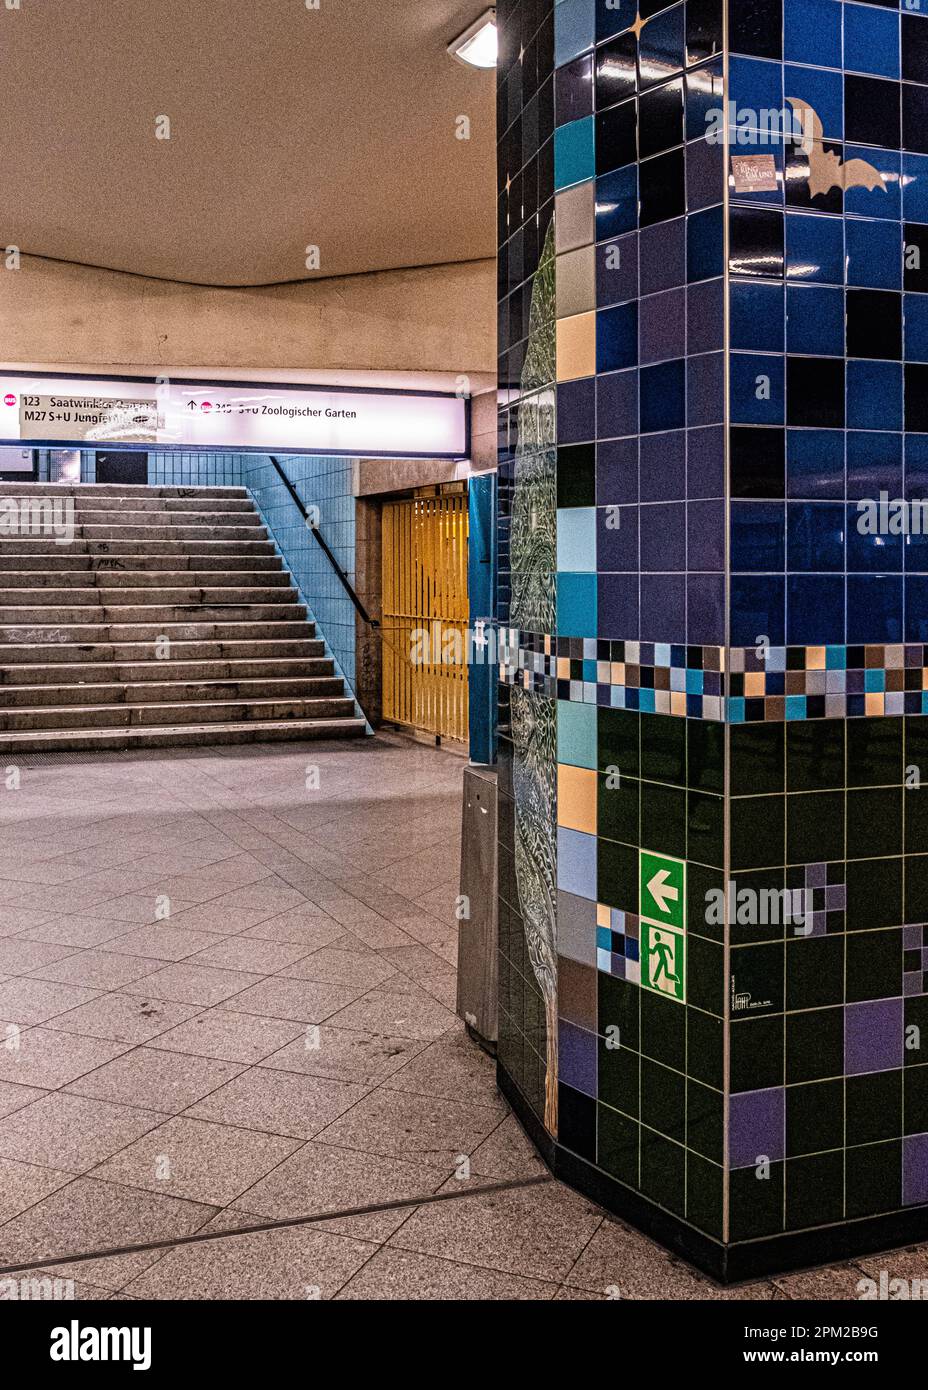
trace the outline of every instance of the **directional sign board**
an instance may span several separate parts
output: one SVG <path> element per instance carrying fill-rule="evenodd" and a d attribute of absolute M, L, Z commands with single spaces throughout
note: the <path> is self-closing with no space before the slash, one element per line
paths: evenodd
<path fill-rule="evenodd" d="M 641 964 L 641 986 L 680 1002 L 685 1002 L 686 960 L 686 861 L 640 849 L 639 854 L 639 893 Z"/>

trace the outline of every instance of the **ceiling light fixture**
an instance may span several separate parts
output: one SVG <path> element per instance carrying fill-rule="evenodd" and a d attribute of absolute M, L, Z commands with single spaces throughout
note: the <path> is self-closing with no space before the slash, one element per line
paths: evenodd
<path fill-rule="evenodd" d="M 449 54 L 458 61 L 464 64 L 481 69 L 490 69 L 497 66 L 498 54 L 498 38 L 495 8 L 486 11 L 457 38 L 448 47 Z"/>

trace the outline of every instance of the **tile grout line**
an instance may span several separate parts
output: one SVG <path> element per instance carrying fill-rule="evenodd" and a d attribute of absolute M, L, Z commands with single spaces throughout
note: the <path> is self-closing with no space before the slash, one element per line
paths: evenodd
<path fill-rule="evenodd" d="M 175 1247 L 260 1233 L 416 1206 L 423 1206 L 494 1193 L 553 1183 L 555 1178 L 546 1174 L 520 1179 L 513 1179 L 447 1193 L 435 1193 L 340 1209 L 327 1209 L 311 1215 L 284 1219 L 217 1231 L 200 1231 L 191 1235 L 81 1252 L 77 1254 L 51 1255 L 34 1260 L 0 1266 L 0 1276 L 15 1272 L 160 1250 L 167 1250 Z"/>

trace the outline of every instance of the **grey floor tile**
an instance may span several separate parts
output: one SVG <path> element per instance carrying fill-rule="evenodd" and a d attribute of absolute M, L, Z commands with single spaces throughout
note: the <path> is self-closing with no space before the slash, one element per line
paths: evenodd
<path fill-rule="evenodd" d="M 471 1169 L 472 1173 L 503 1180 L 544 1175 L 548 1170 L 513 1115 L 509 1114 L 503 1119 L 482 1144 L 475 1149 L 471 1156 Z"/>
<path fill-rule="evenodd" d="M 553 1299 L 559 1290 L 556 1283 L 527 1279 L 448 1260 L 385 1247 L 377 1252 L 338 1294 L 338 1299 L 407 1301 L 412 1300 L 469 1300 L 506 1301 L 529 1300 L 547 1301 Z"/>
<path fill-rule="evenodd" d="M 10 1159 L 41 1164 L 75 1173 L 86 1171 L 164 1121 L 166 1115 L 132 1107 L 112 1104 L 63 1092 L 54 1092 L 0 1120 L 0 1155 Z"/>
<path fill-rule="evenodd" d="M 602 1220 L 602 1213 L 584 1200 L 554 1184 L 485 1194 L 420 1207 L 390 1240 L 390 1245 L 548 1282 L 562 1283 Z"/>
<path fill-rule="evenodd" d="M 319 910 L 308 906 L 290 910 L 268 919 L 247 930 L 244 934 L 251 938 L 304 945 L 307 953 L 338 941 L 344 934 L 344 928 Z"/>
<path fill-rule="evenodd" d="M 381 984 L 397 973 L 397 968 L 374 952 L 365 950 L 358 941 L 359 949 L 349 950 L 328 946 L 303 955 L 300 961 L 281 970 L 282 977 L 297 978 L 322 983 L 338 984 L 365 991 Z"/>
<path fill-rule="evenodd" d="M 294 1039 L 303 1037 L 306 1026 L 301 1023 L 213 1008 L 160 1035 L 154 1045 L 163 1049 L 247 1064 L 253 1064 L 276 1052 Z"/>
<path fill-rule="evenodd" d="M 230 936 L 198 953 L 192 960 L 197 964 L 210 965 L 225 969 L 250 971 L 259 974 L 273 974 L 295 964 L 306 954 L 306 948 L 300 944 L 277 942 L 241 936 Z"/>
<path fill-rule="evenodd" d="M 26 1026 L 41 1024 L 47 1020 L 95 997 L 96 991 L 77 986 L 59 984 L 17 976 L 0 985 L 0 1020 Z"/>
<path fill-rule="evenodd" d="M 176 1026 L 199 1012 L 200 1007 L 112 992 L 101 996 L 53 1018 L 46 1024 L 49 1028 L 96 1038 L 102 1038 L 132 1044 L 144 1043 Z"/>
<path fill-rule="evenodd" d="M 0 1224 L 9 1221 L 36 1204 L 52 1192 L 72 1181 L 74 1174 L 49 1167 L 0 1156 Z"/>
<path fill-rule="evenodd" d="M 227 1205 L 287 1158 L 300 1144 L 300 1140 L 184 1117 L 175 1117 L 123 1149 L 94 1170 L 95 1178 L 220 1206 Z"/>
<path fill-rule="evenodd" d="M 59 915 L 48 919 L 42 925 L 34 927 L 24 934 L 23 939 L 68 946 L 74 950 L 106 945 L 121 938 L 130 928 L 130 924 L 102 916 L 71 916 Z"/>
<path fill-rule="evenodd" d="M 31 977 L 48 981 L 78 985 L 97 990 L 117 990 L 128 984 L 138 981 L 162 968 L 162 962 L 133 955 L 94 950 L 85 950 L 52 964 L 42 966 L 32 971 Z"/>
<path fill-rule="evenodd" d="M 366 1092 L 363 1086 L 316 1076 L 255 1068 L 234 1079 L 188 1109 L 185 1115 L 308 1140 L 357 1103 Z"/>
<path fill-rule="evenodd" d="M 508 1108 L 495 1087 L 495 1063 L 469 1039 L 462 1024 L 458 1022 L 457 1027 L 429 1045 L 403 1066 L 390 1082 L 392 1089 L 415 1092 L 421 1095 L 472 1101 L 497 1108 L 503 1115 Z"/>
<path fill-rule="evenodd" d="M 454 1167 L 462 1155 L 469 1155 L 495 1127 L 501 1117 L 497 1107 L 422 1096 L 382 1087 L 367 1096 L 319 1136 L 326 1142 L 373 1154 L 396 1156 L 434 1165 L 447 1170 Z"/>
<path fill-rule="evenodd" d="M 459 1023 L 454 1014 L 423 991 L 410 989 L 402 993 L 390 988 L 388 983 L 387 987 L 374 989 L 329 1018 L 335 1026 L 365 1031 L 410 1037 L 421 1040 L 431 1040 L 440 1036 Z"/>
<path fill-rule="evenodd" d="M 20 1085 L 0 1080 L 0 1118 L 12 1113 L 49 1093 L 39 1088 Z"/>
<path fill-rule="evenodd" d="M 868 1274 L 857 1264 L 831 1266 L 784 1275 L 776 1275 L 773 1281 L 778 1289 L 790 1299 L 799 1300 L 839 1300 L 843 1301 L 858 1300 L 867 1287 L 866 1281 L 873 1276 Z"/>
<path fill-rule="evenodd" d="M 259 981 L 260 977 L 254 974 L 198 965 L 185 961 L 169 965 L 133 984 L 124 987 L 124 992 L 148 995 L 187 1004 L 214 1005 L 242 993 Z"/>
<path fill-rule="evenodd" d="M 69 1087 L 71 1093 L 173 1114 L 185 1109 L 213 1090 L 226 1083 L 243 1070 L 241 1064 L 142 1047 L 138 1047 L 84 1075 Z"/>
<path fill-rule="evenodd" d="M 49 965 L 73 954 L 72 948 L 64 945 L 26 939 L 19 937 L 7 937 L 0 940 L 0 974 L 11 976 L 25 975 L 39 967 Z"/>
<path fill-rule="evenodd" d="M 308 1023 L 320 1024 L 342 1009 L 359 992 L 352 988 L 277 977 L 272 977 L 255 984 L 238 995 L 226 1006 L 236 1011 Z"/>
<path fill-rule="evenodd" d="M 299 1072 L 368 1085 L 378 1084 L 394 1074 L 407 1060 L 425 1047 L 425 1043 L 411 1039 L 372 1034 L 324 1025 L 306 1027 L 301 1036 L 262 1061 L 261 1066 L 273 1069 Z"/>
<path fill-rule="evenodd" d="M 160 922 L 130 929 L 108 948 L 120 954 L 136 955 L 163 961 L 178 961 L 183 960 L 212 945 L 221 943 L 225 937 L 214 932 L 188 931 L 174 925 L 175 918 L 171 918 L 169 922 Z"/>
<path fill-rule="evenodd" d="M 36 1027 L 23 1031 L 17 1047 L 0 1047 L 0 1079 L 28 1086 L 56 1089 L 126 1052 L 125 1044 L 96 1038 L 86 1038 L 44 1028 Z"/>
<path fill-rule="evenodd" d="M 59 1264 L 55 1261 L 66 1255 L 103 1250 L 193 1233 L 216 1215 L 216 1207 L 87 1178 L 78 1178 L 0 1227 L 0 1264 L 44 1259 L 50 1273 L 62 1277 L 82 1277 L 104 1288 L 115 1289 L 162 1256 L 160 1252 L 108 1257 L 78 1264 Z"/>
<path fill-rule="evenodd" d="M 241 1235 L 177 1248 L 127 1286 L 127 1293 L 138 1298 L 175 1300 L 305 1300 L 331 1299 L 377 1250 L 376 1245 L 319 1230 L 313 1226 Z M 227 1212 L 211 1223 L 213 1229 L 227 1229 L 234 1224 Z"/>

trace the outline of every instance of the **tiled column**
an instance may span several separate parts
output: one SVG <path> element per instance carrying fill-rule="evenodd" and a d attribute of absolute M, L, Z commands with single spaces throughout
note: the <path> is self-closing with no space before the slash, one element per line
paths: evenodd
<path fill-rule="evenodd" d="M 928 7 L 815 0 L 629 0 L 513 0 L 500 6 L 500 615 L 507 634 L 501 662 L 500 1079 L 522 1118 L 559 1173 L 715 1273 L 730 1278 L 924 1237 L 928 1230 L 928 925 L 928 753 L 928 518 L 908 503 L 928 495 L 928 247 Z"/>

